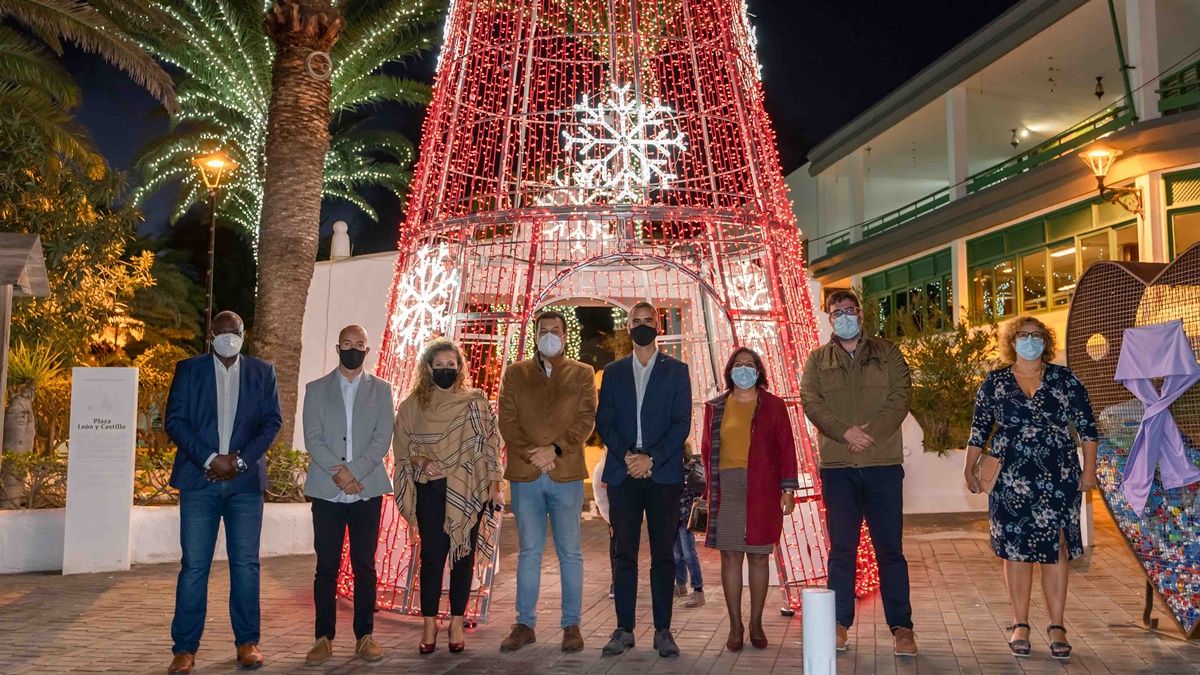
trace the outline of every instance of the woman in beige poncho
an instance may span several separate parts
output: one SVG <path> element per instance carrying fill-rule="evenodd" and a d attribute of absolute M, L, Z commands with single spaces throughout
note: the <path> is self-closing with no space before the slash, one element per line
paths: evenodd
<path fill-rule="evenodd" d="M 454 653 L 464 650 L 463 619 L 471 587 L 477 534 L 484 510 L 500 502 L 500 483 L 503 472 L 498 453 L 499 439 L 491 407 L 483 391 L 466 387 L 466 366 L 460 347 L 447 339 L 438 339 L 427 345 L 418 362 L 414 386 L 397 411 L 393 444 L 396 459 L 395 494 L 400 514 L 419 531 L 421 542 L 420 596 L 424 627 L 419 651 L 425 655 L 435 650 L 437 630 L 436 616 L 440 604 L 442 575 L 448 555 L 451 559 L 449 647 Z"/>

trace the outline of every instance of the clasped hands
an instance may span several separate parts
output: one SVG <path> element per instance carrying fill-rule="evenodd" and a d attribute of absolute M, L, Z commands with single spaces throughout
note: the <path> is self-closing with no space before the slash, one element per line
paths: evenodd
<path fill-rule="evenodd" d="M 543 473 L 549 473 L 555 468 L 556 464 L 557 454 L 553 445 L 547 446 L 539 446 L 530 450 L 529 461 Z"/>
<path fill-rule="evenodd" d="M 236 451 L 228 454 L 219 454 L 213 458 L 206 470 L 205 475 L 208 480 L 216 482 L 225 481 L 235 478 L 239 473 L 237 465 L 237 461 L 240 451 Z"/>
<path fill-rule="evenodd" d="M 850 427 L 845 433 L 843 437 L 844 441 L 849 445 L 849 449 L 852 454 L 860 454 L 875 443 L 874 438 L 868 434 L 865 430 L 869 423 Z"/>
<path fill-rule="evenodd" d="M 641 479 L 650 477 L 652 473 L 653 461 L 652 457 L 647 454 L 639 454 L 626 451 L 625 460 L 628 475 L 633 478 Z"/>
<path fill-rule="evenodd" d="M 331 468 L 333 472 L 333 480 L 338 487 L 347 495 L 355 495 L 363 492 L 363 487 L 345 465 L 335 465 Z"/>

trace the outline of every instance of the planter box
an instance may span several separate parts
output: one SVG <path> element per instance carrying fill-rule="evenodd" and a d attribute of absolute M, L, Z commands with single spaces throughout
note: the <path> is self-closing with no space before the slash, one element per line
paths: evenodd
<path fill-rule="evenodd" d="M 0 510 L 0 573 L 8 573 L 62 570 L 65 509 L 41 509 L 37 510 Z M 179 561 L 181 556 L 179 540 L 179 511 L 177 506 L 133 506 L 131 521 L 132 564 L 147 564 Z M 269 503 L 265 505 L 260 545 L 261 558 L 312 553 L 312 533 L 311 506 L 306 503 Z M 219 560 L 227 559 L 223 526 L 218 534 L 215 558 Z"/>
<path fill-rule="evenodd" d="M 905 420 L 902 427 L 904 443 L 904 512 L 910 514 L 970 512 L 987 512 L 988 499 L 986 494 L 973 494 L 967 490 L 963 478 L 964 450 L 953 450 L 944 455 L 924 451 L 922 429 L 910 414 Z"/>

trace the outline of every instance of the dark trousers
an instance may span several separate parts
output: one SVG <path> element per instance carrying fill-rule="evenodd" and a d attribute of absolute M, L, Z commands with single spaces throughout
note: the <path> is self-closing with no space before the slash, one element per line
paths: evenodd
<path fill-rule="evenodd" d="M 835 593 L 837 623 L 848 628 L 853 624 L 855 605 L 854 591 L 857 555 L 862 522 L 865 518 L 878 562 L 882 601 L 886 620 L 890 628 L 912 628 L 908 565 L 902 549 L 904 470 L 901 465 L 875 467 L 824 469 L 820 471 L 829 537 L 828 586 Z"/>
<path fill-rule="evenodd" d="M 315 551 L 317 560 L 313 591 L 316 619 L 314 636 L 334 639 L 336 630 L 336 603 L 337 583 L 344 541 L 348 531 L 350 560 L 354 579 L 354 631 L 356 639 L 372 634 L 377 582 L 375 556 L 380 524 L 382 497 L 377 497 L 346 504 L 314 498 L 312 505 Z"/>
<path fill-rule="evenodd" d="M 658 484 L 649 479 L 627 478 L 618 485 L 608 485 L 615 552 L 614 566 L 615 604 L 618 628 L 633 632 L 638 582 L 638 560 L 642 522 L 645 518 L 651 554 L 650 584 L 655 629 L 669 629 L 671 622 L 675 568 L 674 547 L 679 515 L 678 505 L 683 484 Z"/>
<path fill-rule="evenodd" d="M 230 579 L 229 612 L 234 634 L 234 645 L 258 644 L 260 636 L 260 577 L 259 548 L 263 509 L 263 494 L 259 492 L 233 492 L 232 481 L 214 482 L 199 490 L 181 490 L 179 505 L 182 558 L 177 584 L 175 612 L 171 627 L 174 653 L 188 652 L 194 653 L 198 650 L 206 619 L 208 580 L 220 524 L 224 522 Z"/>
<path fill-rule="evenodd" d="M 420 589 L 421 614 L 426 617 L 437 616 L 441 598 L 443 573 L 451 546 L 450 536 L 445 532 L 446 502 L 447 489 L 445 478 L 423 484 L 416 484 L 416 511 L 421 548 Z M 471 552 L 451 565 L 449 595 L 451 616 L 463 616 L 470 596 L 478 531 L 483 512 L 478 515 L 469 536 Z"/>

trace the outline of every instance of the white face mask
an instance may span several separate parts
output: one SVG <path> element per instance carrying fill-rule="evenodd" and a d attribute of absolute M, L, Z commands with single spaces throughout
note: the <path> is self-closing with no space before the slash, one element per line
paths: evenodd
<path fill-rule="evenodd" d="M 556 334 L 552 333 L 546 333 L 538 338 L 538 349 L 541 354 L 546 357 L 556 357 L 562 352 L 563 346 L 562 338 Z"/>
<path fill-rule="evenodd" d="M 230 358 L 239 354 L 243 345 L 243 336 L 231 333 L 225 333 L 214 337 L 212 341 L 213 350 L 220 356 L 226 358 Z"/>

